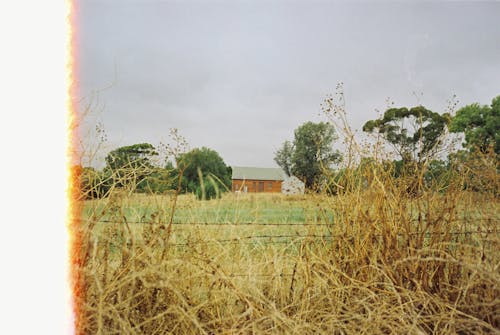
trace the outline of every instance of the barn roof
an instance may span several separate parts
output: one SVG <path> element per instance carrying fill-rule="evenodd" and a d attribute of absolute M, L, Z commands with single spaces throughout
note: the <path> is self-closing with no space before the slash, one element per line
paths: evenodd
<path fill-rule="evenodd" d="M 284 180 L 284 175 L 283 171 L 279 168 L 268 168 L 246 167 L 232 167 L 232 179 L 258 180 Z"/>

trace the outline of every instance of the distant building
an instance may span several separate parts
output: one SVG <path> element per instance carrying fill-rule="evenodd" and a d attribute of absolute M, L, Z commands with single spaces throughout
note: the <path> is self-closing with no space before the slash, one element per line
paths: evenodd
<path fill-rule="evenodd" d="M 303 194 L 305 189 L 304 183 L 295 176 L 288 177 L 281 168 L 267 168 L 245 167 L 232 167 L 232 192 L 257 193 L 257 192 L 272 193 L 295 194 Z"/>
<path fill-rule="evenodd" d="M 267 168 L 245 167 L 232 167 L 232 191 L 235 192 L 254 193 L 258 192 L 273 193 L 282 193 L 282 184 L 284 180 L 284 172 L 279 168 Z"/>

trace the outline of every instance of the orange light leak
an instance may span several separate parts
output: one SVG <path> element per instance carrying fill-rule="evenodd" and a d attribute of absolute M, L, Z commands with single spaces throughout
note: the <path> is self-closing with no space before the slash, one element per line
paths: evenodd
<path fill-rule="evenodd" d="M 67 141 L 68 197 L 67 217 L 69 240 L 69 271 L 65 272 L 69 274 L 69 282 L 71 289 L 71 313 L 72 333 L 76 334 L 81 333 L 81 313 L 80 309 L 84 297 L 84 293 L 82 279 L 79 275 L 78 269 L 82 264 L 81 251 L 82 241 L 79 227 L 81 223 L 80 218 L 82 210 L 80 203 L 77 200 L 79 189 L 79 181 L 81 169 L 77 164 L 77 144 L 79 139 L 78 126 L 79 120 L 77 98 L 77 80 L 78 76 L 77 43 L 77 35 L 78 23 L 76 11 L 76 1 L 72 0 L 67 0 L 68 9 L 67 26 L 68 24 L 67 56 L 68 92 L 67 103 L 68 107 L 67 120 L 68 130 Z"/>
<path fill-rule="evenodd" d="M 82 247 L 82 242 L 80 230 L 82 208 L 77 199 L 81 169 L 77 164 L 77 145 L 79 137 L 78 128 L 79 119 L 78 110 L 78 97 L 77 76 L 78 72 L 77 51 L 77 38 L 78 26 L 76 0 L 67 0 L 68 8 L 68 36 L 67 51 L 68 97 L 67 101 L 68 107 L 67 121 L 68 129 L 67 142 L 68 168 L 68 205 L 67 218 L 69 238 L 69 278 L 71 290 L 71 313 L 72 333 L 77 334 L 82 332 L 81 310 L 80 310 L 84 297 L 82 278 L 79 275 L 78 268 L 82 265 L 83 261 L 81 254 Z"/>

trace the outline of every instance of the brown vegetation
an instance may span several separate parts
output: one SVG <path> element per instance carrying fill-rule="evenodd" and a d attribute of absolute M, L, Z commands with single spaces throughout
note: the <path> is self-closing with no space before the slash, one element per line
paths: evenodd
<path fill-rule="evenodd" d="M 225 202 L 235 206 L 242 202 L 268 201 L 312 209 L 315 216 L 306 216 L 304 222 L 280 221 L 288 223 L 270 227 L 246 224 L 238 221 L 209 225 L 194 207 L 201 203 L 190 199 L 186 205 L 180 198 L 177 207 L 191 207 L 194 221 L 187 225 L 169 225 L 172 198 L 151 196 L 140 209 L 127 196 L 84 203 L 87 209 L 79 229 L 81 245 L 74 269 L 81 292 L 75 297 L 79 312 L 77 330 L 79 334 L 321 334 L 479 334 L 500 332 L 500 257 L 498 180 L 497 165 L 483 161 L 481 169 L 459 169 L 445 189 L 425 188 L 415 197 L 407 196 L 408 183 L 414 183 L 416 179 L 395 178 L 380 164 L 369 164 L 352 174 L 346 173 L 341 181 L 344 191 L 334 196 L 310 195 L 289 198 L 279 195 L 243 197 L 228 195 L 222 199 L 203 203 L 205 207 L 221 208 Z M 473 191 L 464 190 L 464 185 L 479 181 L 488 188 Z M 134 209 L 139 223 L 132 223 L 128 213 Z"/>

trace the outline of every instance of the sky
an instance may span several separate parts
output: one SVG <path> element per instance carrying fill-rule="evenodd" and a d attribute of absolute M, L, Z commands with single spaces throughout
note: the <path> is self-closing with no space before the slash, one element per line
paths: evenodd
<path fill-rule="evenodd" d="M 326 96 L 335 93 L 337 84 L 343 83 L 347 116 L 352 128 L 359 130 L 365 122 L 378 117 L 391 100 L 395 106 L 412 106 L 420 104 L 442 114 L 455 94 L 458 108 L 471 103 L 490 104 L 493 97 L 500 95 L 500 2 L 376 1 L 227 1 L 81 0 L 77 8 L 78 97 L 81 101 L 81 112 L 88 111 L 82 121 L 82 138 L 88 150 L 98 145 L 94 128 L 98 123 L 105 132 L 107 140 L 91 163 L 99 165 L 105 154 L 116 147 L 146 142 L 156 145 L 169 142 L 169 128 L 177 128 L 193 148 L 205 146 L 218 152 L 229 166 L 277 167 L 273 155 L 285 140 L 293 140 L 293 130 L 307 121 L 327 121 L 320 111 L 320 105 Z"/>

